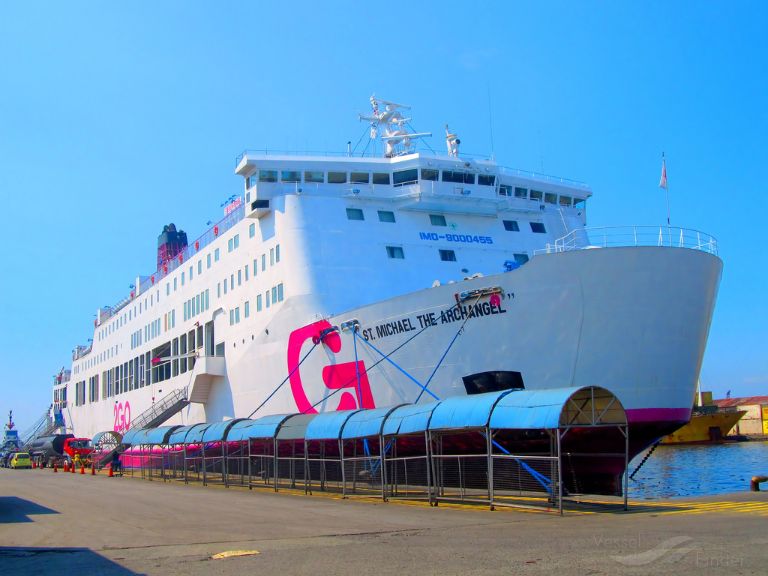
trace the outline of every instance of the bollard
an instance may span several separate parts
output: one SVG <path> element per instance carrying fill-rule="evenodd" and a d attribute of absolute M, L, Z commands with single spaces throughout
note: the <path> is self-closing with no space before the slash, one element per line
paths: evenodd
<path fill-rule="evenodd" d="M 750 491 L 760 491 L 760 483 L 764 482 L 768 482 L 768 476 L 752 476 L 750 484 Z"/>

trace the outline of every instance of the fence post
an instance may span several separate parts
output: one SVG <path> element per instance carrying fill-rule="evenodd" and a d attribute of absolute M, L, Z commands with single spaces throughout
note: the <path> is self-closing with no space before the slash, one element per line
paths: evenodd
<path fill-rule="evenodd" d="M 494 510 L 494 494 L 493 471 L 493 466 L 492 433 L 489 426 L 486 429 L 487 460 L 488 470 L 488 491 L 490 510 Z"/>
<path fill-rule="evenodd" d="M 558 427 L 557 432 L 557 456 L 558 482 L 558 510 L 560 515 L 563 516 L 563 507 L 562 500 L 563 496 L 562 473 L 562 464 L 561 441 L 561 437 L 560 430 Z"/>

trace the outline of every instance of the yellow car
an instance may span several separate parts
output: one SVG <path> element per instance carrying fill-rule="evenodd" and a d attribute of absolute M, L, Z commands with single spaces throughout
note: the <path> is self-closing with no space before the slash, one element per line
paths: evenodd
<path fill-rule="evenodd" d="M 15 469 L 22 468 L 31 468 L 31 462 L 30 455 L 27 453 L 20 452 L 13 455 L 10 461 L 10 467 Z"/>

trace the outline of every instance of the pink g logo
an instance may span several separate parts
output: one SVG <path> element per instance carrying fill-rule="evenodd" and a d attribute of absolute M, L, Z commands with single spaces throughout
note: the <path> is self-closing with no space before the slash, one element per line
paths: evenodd
<path fill-rule="evenodd" d="M 313 414 L 319 412 L 313 406 L 306 394 L 298 367 L 300 361 L 302 345 L 311 338 L 315 342 L 321 342 L 333 352 L 338 353 L 342 348 L 341 338 L 337 332 L 322 334 L 325 330 L 332 328 L 331 324 L 324 319 L 296 330 L 291 333 L 288 344 L 287 359 L 292 394 L 300 413 Z M 359 360 L 356 367 L 356 362 L 350 362 L 330 365 L 323 368 L 322 379 L 328 389 L 334 390 L 351 388 L 352 392 L 343 391 L 336 410 L 349 410 L 359 408 L 371 408 L 375 407 L 364 362 Z"/>

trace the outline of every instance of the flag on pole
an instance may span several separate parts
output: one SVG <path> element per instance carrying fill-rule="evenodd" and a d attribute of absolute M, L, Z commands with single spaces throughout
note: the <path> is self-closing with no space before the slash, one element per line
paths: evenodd
<path fill-rule="evenodd" d="M 661 176 L 659 184 L 659 187 L 664 189 L 666 190 L 668 189 L 666 168 L 665 159 L 663 155 L 662 160 L 662 167 Z"/>

